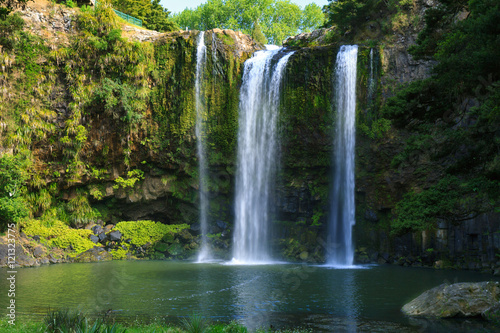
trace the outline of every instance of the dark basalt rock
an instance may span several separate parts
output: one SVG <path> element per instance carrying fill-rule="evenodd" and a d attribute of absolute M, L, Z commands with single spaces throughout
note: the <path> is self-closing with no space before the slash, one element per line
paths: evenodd
<path fill-rule="evenodd" d="M 99 235 L 103 230 L 101 226 L 99 225 L 94 225 L 96 226 L 92 227 L 91 231 L 92 229 L 92 231 L 95 235 Z"/>
<path fill-rule="evenodd" d="M 99 240 L 101 243 L 105 241 L 107 239 L 107 235 L 103 232 L 101 232 L 98 236 Z"/>
<path fill-rule="evenodd" d="M 119 241 L 121 239 L 122 235 L 122 233 L 120 231 L 116 230 L 109 233 L 108 236 L 111 241 Z"/>

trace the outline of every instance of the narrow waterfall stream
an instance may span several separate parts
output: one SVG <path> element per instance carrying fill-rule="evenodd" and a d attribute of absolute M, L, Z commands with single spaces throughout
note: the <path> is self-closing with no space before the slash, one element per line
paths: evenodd
<path fill-rule="evenodd" d="M 358 45 L 343 45 L 337 56 L 335 73 L 336 123 L 334 151 L 334 161 L 333 190 L 331 198 L 331 214 L 329 228 L 327 255 L 327 264 L 334 266 L 349 266 L 353 264 L 354 251 L 352 239 L 352 228 L 355 223 L 355 204 L 354 200 L 355 178 L 355 133 L 356 89 L 356 78 Z"/>
<path fill-rule="evenodd" d="M 208 185 L 207 172 L 208 168 L 205 149 L 206 133 L 205 123 L 206 115 L 206 103 L 204 91 L 204 74 L 206 66 L 206 47 L 204 41 L 204 32 L 201 31 L 198 38 L 197 55 L 195 85 L 196 121 L 195 132 L 197 140 L 197 149 L 199 181 L 200 211 L 199 219 L 202 238 L 201 250 L 198 255 L 198 262 L 203 262 L 211 259 L 211 252 L 207 241 L 208 225 Z"/>
<path fill-rule="evenodd" d="M 270 208 L 278 157 L 277 124 L 280 99 L 280 89 L 284 71 L 288 60 L 293 53 L 283 53 L 280 48 L 268 46 L 266 50 L 256 52 L 253 57 L 245 62 L 244 68 L 243 81 L 240 94 L 238 146 L 235 197 L 235 227 L 233 243 L 233 262 L 245 264 L 263 263 L 271 261 L 269 249 Z M 276 62 L 275 60 L 280 54 L 284 55 Z"/>

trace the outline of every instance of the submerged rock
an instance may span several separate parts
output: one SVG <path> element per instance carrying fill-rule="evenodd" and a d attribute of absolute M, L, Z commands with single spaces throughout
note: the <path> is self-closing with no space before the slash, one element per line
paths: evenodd
<path fill-rule="evenodd" d="M 402 310 L 406 315 L 415 316 L 424 316 L 444 318 L 455 317 L 469 317 L 480 316 L 489 309 L 497 305 L 500 298 L 500 282 L 481 282 L 479 283 L 456 283 L 451 285 L 443 284 L 427 291 L 422 294 L 415 299 L 403 306 Z"/>

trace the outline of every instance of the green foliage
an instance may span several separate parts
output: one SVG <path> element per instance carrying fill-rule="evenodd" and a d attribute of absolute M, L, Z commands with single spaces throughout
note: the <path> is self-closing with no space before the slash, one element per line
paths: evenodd
<path fill-rule="evenodd" d="M 25 184 L 28 178 L 28 169 L 31 164 L 26 155 L 24 154 L 12 155 L 7 153 L 0 156 L 0 231 L 2 231 L 11 223 L 18 223 L 29 215 L 29 211 L 23 196 L 26 192 Z"/>
<path fill-rule="evenodd" d="M 329 27 L 333 26 L 337 27 L 336 33 L 337 39 L 346 37 L 352 40 L 361 39 L 364 43 L 368 39 L 375 39 L 388 38 L 392 33 L 397 31 L 401 32 L 412 23 L 411 21 L 413 17 L 412 10 L 415 0 L 368 0 L 364 1 L 354 0 L 329 0 L 329 4 L 323 7 L 324 12 L 327 17 L 324 27 Z"/>
<path fill-rule="evenodd" d="M 379 139 L 383 137 L 391 128 L 391 121 L 387 119 L 383 118 L 381 118 L 371 122 L 370 126 L 364 123 L 360 125 L 360 127 L 364 134 L 368 136 L 371 139 Z"/>
<path fill-rule="evenodd" d="M 334 48 L 324 48 L 318 50 L 297 53 L 291 57 L 287 66 L 286 83 L 283 89 L 283 94 L 280 106 L 279 124 L 283 146 L 282 150 L 284 162 L 290 167 L 330 166 L 331 161 L 331 152 L 323 140 L 329 142 L 333 129 L 334 121 L 332 111 L 331 81 L 334 66 L 327 65 L 335 62 L 336 52 Z M 309 133 L 315 133 L 312 137 Z"/>
<path fill-rule="evenodd" d="M 70 8 L 75 8 L 77 5 L 77 3 L 76 3 L 71 0 L 66 0 L 65 3 L 66 6 Z"/>
<path fill-rule="evenodd" d="M 142 117 L 141 112 L 145 110 L 146 107 L 144 99 L 139 97 L 137 90 L 125 83 L 121 84 L 108 78 L 104 78 L 101 84 L 100 88 L 96 89 L 95 96 L 98 102 L 104 104 L 105 113 L 115 119 L 120 119 L 125 122 L 133 124 L 138 122 Z"/>
<path fill-rule="evenodd" d="M 177 26 L 175 24 L 169 17 L 170 12 L 161 5 L 159 0 L 113 0 L 113 6 L 118 10 L 143 21 L 143 26 L 149 29 L 164 32 L 177 30 Z"/>
<path fill-rule="evenodd" d="M 411 82 L 407 87 L 401 89 L 395 96 L 388 100 L 381 110 L 382 116 L 393 121 L 395 125 L 399 127 L 410 126 L 414 126 L 423 122 L 430 122 L 435 121 L 444 115 L 449 109 L 449 100 L 443 99 L 436 99 L 436 94 L 441 94 L 438 84 L 433 78 L 424 80 Z"/>
<path fill-rule="evenodd" d="M 136 169 L 137 170 L 132 170 L 127 172 L 127 179 L 124 179 L 121 177 L 116 178 L 115 181 L 116 185 L 112 186 L 116 189 L 121 188 L 125 189 L 129 188 L 133 188 L 137 181 L 144 179 L 144 173 L 142 170 Z"/>
<path fill-rule="evenodd" d="M 425 13 L 425 27 L 419 34 L 415 45 L 410 47 L 410 51 L 416 59 L 427 58 L 432 57 L 435 52 L 436 52 L 438 44 L 443 35 L 450 32 L 456 14 L 467 8 L 469 0 L 460 0 L 456 1 L 446 0 L 440 0 L 438 5 L 427 9 Z"/>
<path fill-rule="evenodd" d="M 75 333 L 125 333 L 127 330 L 122 328 L 115 323 L 107 323 L 102 319 L 99 318 L 92 322 L 83 314 L 80 312 L 76 313 L 70 312 L 67 309 L 54 312 L 50 312 L 44 317 L 45 328 L 45 332 L 52 333 L 68 332 Z"/>
<path fill-rule="evenodd" d="M 322 210 L 319 210 L 315 211 L 312 217 L 312 221 L 311 226 L 321 226 L 322 224 L 321 220 L 324 214 Z"/>
<path fill-rule="evenodd" d="M 96 245 L 88 239 L 91 234 L 91 230 L 85 229 L 74 229 L 70 228 L 64 223 L 58 220 L 46 219 L 48 220 L 39 220 L 31 219 L 22 223 L 22 231 L 28 235 L 38 235 L 47 246 L 65 249 L 70 248 L 74 254 L 78 254 L 93 248 Z"/>
<path fill-rule="evenodd" d="M 329 0 L 329 5 L 325 6 L 328 16 L 328 21 L 324 24 L 327 26 L 336 25 L 338 28 L 341 35 L 342 35 L 362 25 L 366 19 L 367 14 L 372 8 L 374 1 L 345 0 L 336 0 L 338 1 Z"/>
<path fill-rule="evenodd" d="M 95 36 L 101 37 L 109 34 L 113 30 L 118 28 L 117 19 L 116 15 L 115 15 L 109 0 L 103 0 L 98 2 L 93 11 L 86 11 L 88 10 L 81 11 L 80 15 L 77 16 L 76 22 L 78 29 L 82 31 L 86 31 Z"/>
<path fill-rule="evenodd" d="M 459 222 L 470 218 L 484 212 L 490 211 L 495 205 L 494 200 L 498 200 L 500 193 L 500 182 L 491 182 L 484 178 L 474 178 L 465 181 L 461 180 L 457 177 L 448 175 L 433 186 L 418 193 L 412 192 L 405 195 L 403 199 L 397 205 L 395 211 L 397 217 L 391 224 L 392 232 L 396 234 L 404 233 L 410 231 L 419 231 L 433 229 L 438 219 L 454 222 Z"/>
<path fill-rule="evenodd" d="M 313 3 L 309 5 L 303 10 L 297 5 L 285 0 L 232 0 L 228 1 L 214 0 L 210 0 L 194 9 L 187 9 L 172 18 L 181 28 L 188 27 L 189 29 L 206 30 L 217 28 L 239 30 L 248 34 L 252 34 L 255 22 L 259 22 L 262 32 L 269 42 L 275 44 L 280 45 L 289 36 L 295 35 L 300 32 L 308 32 L 315 29 L 322 24 L 324 18 L 322 13 L 320 7 Z"/>
<path fill-rule="evenodd" d="M 264 44 L 268 43 L 267 42 L 267 40 L 263 33 L 262 33 L 260 25 L 258 21 L 256 21 L 255 23 L 254 21 L 254 26 L 252 32 L 252 38 L 258 42 Z"/>
<path fill-rule="evenodd" d="M 174 235 L 183 230 L 189 228 L 188 224 L 168 225 L 157 222 L 144 220 L 146 221 L 137 221 L 121 222 L 117 223 L 114 229 L 119 231 L 123 234 L 123 239 L 131 239 L 130 243 L 137 246 L 142 246 L 148 243 L 155 243 L 160 241 L 168 234 L 172 234 Z"/>
<path fill-rule="evenodd" d="M 17 60 L 18 63 L 24 65 L 24 72 L 25 76 L 24 80 L 25 89 L 29 90 L 33 86 L 41 81 L 42 72 L 42 68 L 39 61 L 40 56 L 47 53 L 48 49 L 38 36 L 29 34 L 28 32 L 23 31 L 19 33 L 19 38 L 16 43 L 15 51 Z"/>
<path fill-rule="evenodd" d="M 76 225 L 85 224 L 93 221 L 100 216 L 99 212 L 96 209 L 92 208 L 88 201 L 87 195 L 80 191 L 76 196 L 69 200 L 67 204 L 67 209 L 69 213 L 69 220 L 72 225 Z"/>
<path fill-rule="evenodd" d="M 438 62 L 433 71 L 435 75 L 426 80 L 414 82 L 400 90 L 382 109 L 383 116 L 391 121 L 397 127 L 410 132 L 400 153 L 394 157 L 390 167 L 401 169 L 423 159 L 430 160 L 436 166 L 432 172 L 440 175 L 441 180 L 429 188 L 415 193 L 409 193 L 397 205 L 397 218 L 394 222 L 394 231 L 422 230 L 433 226 L 438 218 L 450 221 L 459 221 L 484 212 L 493 211 L 499 204 L 500 156 L 500 137 L 498 129 L 500 122 L 500 59 L 500 42 L 498 38 L 500 31 L 500 4 L 492 0 L 454 1 L 442 0 L 440 6 L 428 11 L 426 17 L 426 27 L 420 35 L 417 46 L 411 50 L 418 57 L 434 57 Z M 454 16 L 463 9 L 470 10 L 469 18 L 459 21 Z M 426 175 L 430 170 L 416 170 Z"/>
<path fill-rule="evenodd" d="M 232 322 L 226 325 L 222 324 L 210 326 L 208 330 L 209 333 L 246 333 L 248 332 L 247 328 L 239 324 L 235 321 L 232 321 Z M 260 333 L 260 330 L 256 331 Z"/>
<path fill-rule="evenodd" d="M 21 18 L 19 13 L 14 13 L 13 15 L 9 15 L 4 18 L 0 15 L 0 44 L 5 51 L 9 51 L 13 49 L 16 43 L 16 37 L 23 28 L 25 23 L 23 19 Z"/>
<path fill-rule="evenodd" d="M 203 333 L 208 332 L 208 323 L 202 316 L 194 314 L 188 318 L 182 318 L 180 322 L 184 330 L 189 333 Z"/>
<path fill-rule="evenodd" d="M 109 251 L 112 255 L 113 256 L 113 260 L 117 260 L 126 259 L 127 257 L 128 250 L 127 249 L 119 248 L 118 249 L 114 249 L 110 251 Z"/>

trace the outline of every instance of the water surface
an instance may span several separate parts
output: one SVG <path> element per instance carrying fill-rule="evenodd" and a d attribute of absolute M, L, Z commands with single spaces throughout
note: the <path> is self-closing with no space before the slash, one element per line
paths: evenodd
<path fill-rule="evenodd" d="M 475 330 L 480 323 L 473 321 L 445 321 L 435 322 L 410 320 L 401 314 L 400 307 L 424 291 L 443 283 L 492 280 L 494 276 L 470 272 L 409 268 L 394 266 L 374 266 L 363 269 L 337 269 L 325 267 L 290 264 L 250 266 L 224 265 L 219 263 L 197 264 L 186 262 L 146 261 L 113 261 L 100 263 L 62 264 L 18 269 L 16 287 L 17 315 L 39 318 L 51 309 L 67 308 L 93 314 L 110 310 L 120 320 L 143 318 L 165 318 L 170 321 L 197 313 L 216 321 L 228 322 L 235 319 L 251 328 L 300 326 L 311 328 L 315 331 L 376 331 L 385 332 L 418 331 L 439 332 Z M 0 269 L 0 290 L 5 291 L 7 286 L 7 269 Z M 5 315 L 6 307 L 2 306 L 1 314 Z M 495 329 L 487 326 L 482 332 Z"/>

